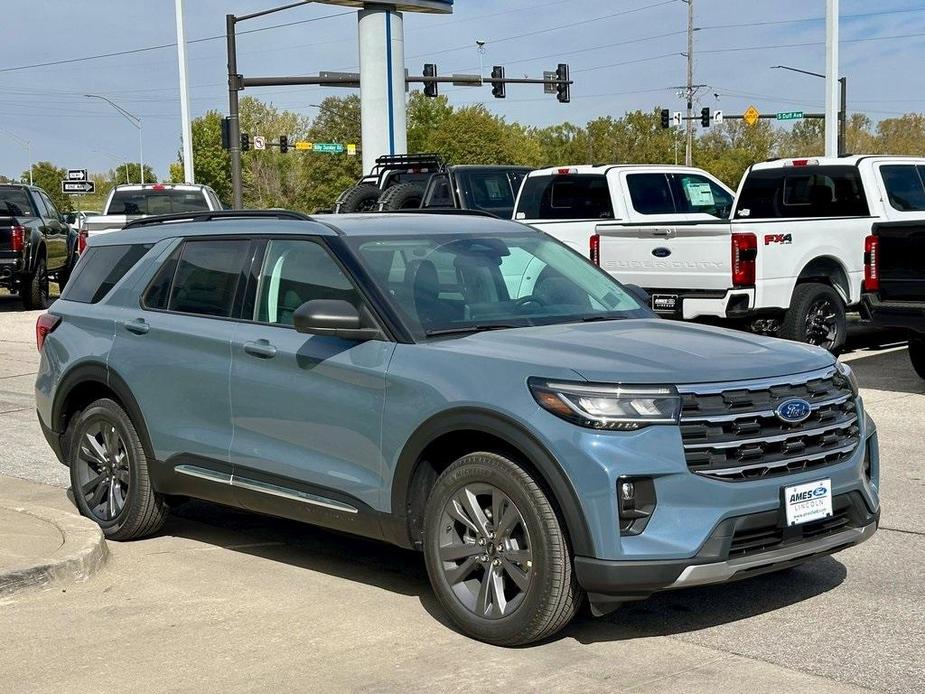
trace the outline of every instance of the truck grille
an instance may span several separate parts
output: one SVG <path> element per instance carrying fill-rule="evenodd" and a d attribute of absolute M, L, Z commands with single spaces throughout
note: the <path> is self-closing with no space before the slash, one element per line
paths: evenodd
<path fill-rule="evenodd" d="M 861 441 L 856 399 L 847 380 L 832 368 L 823 372 L 801 378 L 781 379 L 756 383 L 682 388 L 681 432 L 687 464 L 691 471 L 704 476 L 731 482 L 744 481 L 791 474 L 842 463 L 852 455 Z M 804 421 L 796 424 L 784 422 L 774 412 L 781 403 L 794 398 L 806 400 L 812 407 L 810 416 Z"/>

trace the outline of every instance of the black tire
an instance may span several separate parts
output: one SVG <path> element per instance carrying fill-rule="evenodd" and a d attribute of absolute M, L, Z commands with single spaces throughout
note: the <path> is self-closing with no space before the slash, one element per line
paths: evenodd
<path fill-rule="evenodd" d="M 423 200 L 424 190 L 421 186 L 413 183 L 397 184 L 389 188 L 382 193 L 378 200 L 378 207 L 379 211 L 395 211 L 411 209 L 420 209 Z"/>
<path fill-rule="evenodd" d="M 162 527 L 169 513 L 169 508 L 165 500 L 153 490 L 148 471 L 148 460 L 135 427 L 121 406 L 112 400 L 103 398 L 94 402 L 74 417 L 71 425 L 68 458 L 72 490 L 76 504 L 81 514 L 96 522 L 102 529 L 107 539 L 116 540 L 138 539 L 155 533 Z"/>
<path fill-rule="evenodd" d="M 40 257 L 36 263 L 35 271 L 31 274 L 24 277 L 22 283 L 21 296 L 25 310 L 46 310 L 49 304 L 49 283 L 45 259 Z"/>
<path fill-rule="evenodd" d="M 844 346 L 847 335 L 847 325 L 846 306 L 840 295 L 830 285 L 819 283 L 806 283 L 797 285 L 792 296 L 790 308 L 786 313 L 779 336 L 789 340 L 822 346 L 833 354 L 838 354 Z"/>
<path fill-rule="evenodd" d="M 567 537 L 552 505 L 540 486 L 515 462 L 494 453 L 476 452 L 458 459 L 439 476 L 427 500 L 424 523 L 424 553 L 430 581 L 437 597 L 455 624 L 466 634 L 476 639 L 501 646 L 517 646 L 543 639 L 562 629 L 572 618 L 580 606 L 583 594 L 575 578 Z M 448 515 L 457 499 L 472 498 L 483 512 L 484 536 L 475 537 L 474 526 L 461 523 L 458 515 Z M 513 510 L 517 520 L 505 522 Z M 464 556 L 450 559 L 460 548 Z M 495 525 L 499 526 L 498 538 L 491 532 Z M 472 514 L 466 509 L 464 516 L 468 519 Z M 497 508 L 497 514 L 484 513 Z"/>
<path fill-rule="evenodd" d="M 921 337 L 915 337 L 910 339 L 909 346 L 909 354 L 912 365 L 917 374 L 923 379 L 925 379 L 925 338 Z"/>
<path fill-rule="evenodd" d="M 381 192 L 377 186 L 370 184 L 358 184 L 344 191 L 339 197 L 335 205 L 335 214 L 359 213 L 376 211 L 377 207 L 377 203 Z"/>

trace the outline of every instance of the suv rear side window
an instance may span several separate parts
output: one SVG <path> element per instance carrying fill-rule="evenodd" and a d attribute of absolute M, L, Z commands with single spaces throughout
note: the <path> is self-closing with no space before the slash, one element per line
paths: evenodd
<path fill-rule="evenodd" d="M 146 306 L 150 308 L 163 307 L 161 298 L 163 290 L 156 290 L 170 273 L 173 277 L 166 308 L 170 311 L 216 317 L 231 317 L 237 290 L 245 269 L 245 263 L 249 258 L 249 240 L 230 240 L 188 241 L 183 246 L 174 270 L 169 259 L 146 293 Z"/>
<path fill-rule="evenodd" d="M 925 185 L 923 185 L 923 176 L 925 167 L 909 164 L 905 165 L 882 165 L 880 170 L 891 206 L 895 209 L 901 211 L 925 211 Z"/>
<path fill-rule="evenodd" d="M 803 167 L 786 167 L 753 171 L 747 174 L 736 210 L 736 218 L 768 219 L 781 218 L 810 218 L 868 216 L 869 210 L 859 172 L 855 166 L 807 166 Z"/>
<path fill-rule="evenodd" d="M 516 215 L 516 219 L 550 219 L 557 220 L 580 219 L 612 219 L 614 215 L 608 182 L 604 174 L 574 174 L 555 176 L 532 176 L 525 179 Z"/>
<path fill-rule="evenodd" d="M 67 284 L 61 299 L 83 303 L 96 303 L 103 299 L 113 287 L 151 248 L 151 243 L 142 245 L 125 245 L 92 247 L 87 250 L 79 262 L 73 276 Z"/>

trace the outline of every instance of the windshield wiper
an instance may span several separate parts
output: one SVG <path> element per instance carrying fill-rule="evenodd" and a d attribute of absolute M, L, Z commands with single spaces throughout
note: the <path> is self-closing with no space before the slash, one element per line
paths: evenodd
<path fill-rule="evenodd" d="M 528 327 L 522 324 L 496 323 L 490 324 L 483 324 L 425 331 L 425 336 L 430 337 L 445 335 L 484 332 L 496 330 L 511 329 L 523 327 Z"/>
<path fill-rule="evenodd" d="M 591 316 L 586 316 L 580 319 L 583 322 L 590 322 L 611 321 L 624 320 L 628 318 L 628 316 L 622 315 L 595 315 Z"/>

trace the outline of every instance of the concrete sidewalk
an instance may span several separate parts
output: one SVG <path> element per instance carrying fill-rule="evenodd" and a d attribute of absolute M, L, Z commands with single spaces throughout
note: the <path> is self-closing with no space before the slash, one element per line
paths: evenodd
<path fill-rule="evenodd" d="M 80 516 L 61 490 L 0 475 L 0 599 L 26 589 L 85 580 L 100 569 L 108 555 L 108 549 L 102 533 L 96 524 Z"/>

